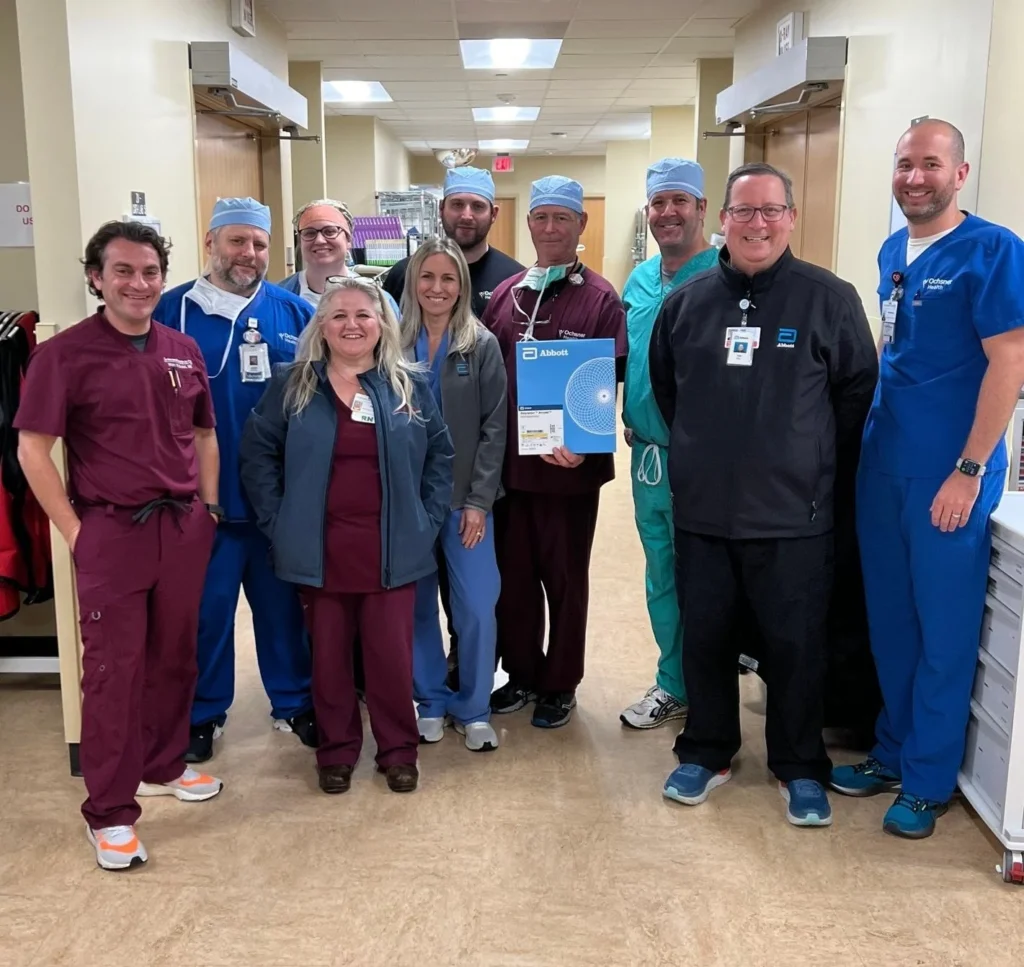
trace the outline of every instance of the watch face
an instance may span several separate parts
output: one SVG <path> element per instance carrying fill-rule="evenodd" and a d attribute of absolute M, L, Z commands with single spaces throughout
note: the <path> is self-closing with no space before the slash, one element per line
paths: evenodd
<path fill-rule="evenodd" d="M 980 469 L 980 465 L 973 461 L 962 459 L 960 465 L 961 472 L 971 476 L 976 476 Z"/>

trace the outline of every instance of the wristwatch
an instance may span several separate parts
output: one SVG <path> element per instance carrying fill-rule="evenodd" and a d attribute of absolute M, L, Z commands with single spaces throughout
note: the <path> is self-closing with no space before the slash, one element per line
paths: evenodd
<path fill-rule="evenodd" d="M 986 466 L 966 458 L 960 458 L 956 464 L 956 469 L 967 476 L 976 477 L 984 476 L 986 472 Z"/>
<path fill-rule="evenodd" d="M 205 507 L 208 512 L 219 520 L 223 520 L 224 516 L 225 516 L 223 508 L 217 504 L 206 503 Z"/>

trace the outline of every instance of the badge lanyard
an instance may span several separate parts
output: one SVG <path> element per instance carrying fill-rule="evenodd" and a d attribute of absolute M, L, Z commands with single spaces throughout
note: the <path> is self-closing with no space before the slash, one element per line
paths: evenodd
<path fill-rule="evenodd" d="M 238 316 L 233 320 L 229 320 L 229 330 L 220 365 L 217 372 L 209 375 L 209 379 L 214 379 L 220 376 L 223 372 L 229 357 L 234 338 L 234 329 Z M 180 330 L 184 335 L 186 332 L 186 312 L 188 299 L 183 297 L 181 301 L 179 318 Z M 256 320 L 250 319 L 250 324 Z"/>
<path fill-rule="evenodd" d="M 903 284 L 904 280 L 904 273 L 896 270 L 892 275 L 893 288 L 889 299 L 882 302 L 882 343 L 887 344 L 893 343 L 895 332 L 895 327 L 899 303 L 904 294 Z"/>
<path fill-rule="evenodd" d="M 759 345 L 760 328 L 748 326 L 748 314 L 750 309 L 757 309 L 748 296 L 740 299 L 739 306 L 742 314 L 740 327 L 728 327 L 726 331 L 725 347 L 727 351 L 727 365 L 752 367 L 753 359 L 753 353 Z"/>

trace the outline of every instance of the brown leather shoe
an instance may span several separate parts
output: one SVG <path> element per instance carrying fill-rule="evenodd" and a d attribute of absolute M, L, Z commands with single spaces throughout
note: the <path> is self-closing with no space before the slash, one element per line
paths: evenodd
<path fill-rule="evenodd" d="M 330 766 L 318 767 L 319 785 L 322 791 L 328 794 L 338 794 L 346 792 L 350 789 L 353 770 L 352 765 L 336 765 Z"/>
<path fill-rule="evenodd" d="M 408 764 L 396 764 L 380 770 L 385 773 L 387 783 L 390 790 L 399 793 L 411 792 L 417 789 L 419 773 L 416 765 Z"/>

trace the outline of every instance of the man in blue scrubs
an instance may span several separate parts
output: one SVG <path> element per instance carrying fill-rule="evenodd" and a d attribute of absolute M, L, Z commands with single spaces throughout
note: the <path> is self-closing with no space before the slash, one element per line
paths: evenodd
<path fill-rule="evenodd" d="M 234 617 L 242 587 L 253 613 L 256 649 L 262 680 L 271 702 L 275 728 L 295 732 L 306 745 L 317 746 L 317 734 L 310 690 L 311 663 L 300 603 L 293 587 L 278 580 L 272 570 L 268 540 L 260 534 L 239 479 L 238 447 L 245 420 L 262 395 L 274 364 L 292 361 L 300 334 L 314 312 L 308 302 L 264 280 L 268 269 L 271 217 L 269 208 L 251 198 L 223 198 L 216 203 L 205 242 L 209 274 L 164 293 L 153 317 L 191 336 L 199 345 L 207 366 L 217 420 L 217 438 L 221 455 L 220 496 L 223 512 L 207 574 L 199 618 L 198 679 L 191 717 L 191 737 L 186 762 L 204 762 L 213 756 L 213 739 L 219 735 L 234 694 Z"/>
<path fill-rule="evenodd" d="M 962 758 L 983 613 L 990 548 L 990 516 L 1002 494 L 1007 460 L 1004 435 L 1024 381 L 1024 242 L 1010 231 L 960 210 L 956 198 L 968 175 L 962 134 L 946 121 L 928 120 L 909 129 L 899 142 L 892 189 L 909 225 L 886 240 L 879 255 L 882 326 L 879 383 L 864 435 L 857 491 L 857 525 L 873 653 L 884 700 L 872 753 L 864 763 L 834 768 L 831 786 L 841 793 L 862 797 L 892 790 L 899 793 L 883 820 L 883 830 L 909 839 L 929 836 L 954 791 Z"/>
<path fill-rule="evenodd" d="M 620 722 L 631 729 L 652 729 L 686 716 L 687 702 L 682 671 L 682 629 L 675 585 L 674 527 L 667 467 L 669 432 L 653 394 L 649 369 L 649 347 L 654 322 L 667 296 L 691 276 L 716 266 L 719 252 L 705 241 L 704 228 L 707 202 L 704 196 L 704 172 L 698 162 L 666 157 L 650 166 L 647 173 L 648 223 L 660 251 L 633 270 L 623 291 L 629 349 L 623 394 L 623 418 L 626 428 L 626 442 L 631 448 L 631 474 L 636 524 L 646 558 L 646 597 L 651 626 L 660 653 L 655 683 L 641 699 L 621 712 Z"/>

